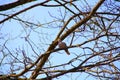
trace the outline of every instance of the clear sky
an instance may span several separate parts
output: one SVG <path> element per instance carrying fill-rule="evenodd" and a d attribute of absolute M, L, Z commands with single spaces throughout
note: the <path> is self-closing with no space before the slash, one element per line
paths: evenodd
<path fill-rule="evenodd" d="M 14 52 L 17 49 L 26 49 L 28 56 L 32 56 L 33 51 L 32 53 L 31 49 L 30 51 L 28 45 L 23 37 L 26 37 L 30 32 L 30 39 L 35 43 L 34 48 L 36 49 L 37 53 L 44 53 L 44 52 L 50 44 L 55 38 L 60 29 L 60 26 L 64 25 L 62 24 L 56 23 L 56 22 L 52 24 L 47 25 L 43 25 L 38 28 L 34 29 L 34 31 L 30 29 L 35 27 L 33 26 L 28 27 L 21 23 L 15 20 L 11 19 L 7 21 L 3 24 L 0 24 L 0 36 L 1 38 L 4 37 L 4 39 L 1 39 L 0 44 L 0 45 L 6 41 L 8 38 L 9 40 L 6 45 L 12 51 L 10 52 Z M 47 22 L 54 21 L 54 20 L 51 16 L 51 15 L 59 17 L 59 10 L 61 9 L 64 13 L 64 9 L 63 11 L 62 8 L 55 8 L 41 7 L 37 7 L 32 9 L 22 13 L 23 14 L 17 15 L 18 17 L 27 21 L 34 22 L 39 25 L 43 24 Z M 68 62 L 70 60 L 75 57 L 74 53 L 77 52 L 77 48 L 76 50 L 70 49 L 70 52 L 73 53 L 69 57 L 65 54 L 61 54 L 65 52 L 64 51 L 60 51 L 56 53 L 53 53 L 50 57 L 51 63 L 54 65 Z M 70 74 L 66 76 L 58 78 L 53 80 L 67 80 L 68 78 L 68 77 L 72 76 L 73 80 L 78 76 L 80 76 L 81 80 L 86 79 L 84 78 L 90 77 L 86 80 L 96 80 L 96 78 L 91 77 L 87 75 L 84 73 L 80 73 L 72 75 Z M 0 12 L 1 13 L 9 14 L 14 13 L 18 11 L 35 3 L 34 1 L 33 3 L 29 3 L 24 5 L 19 6 L 11 10 L 7 10 L 7 11 Z M 9 3 L 10 1 L 10 0 L 0 0 L 0 5 L 2 4 Z M 89 5 L 90 3 L 93 7 L 94 6 L 95 0 L 90 0 Z M 8 73 L 9 71 L 7 68 L 1 67 L 0 68 L 1 70 L 6 69 L 8 72 L 4 72 L 4 73 Z M 69 40 L 65 39 L 64 42 L 65 40 L 68 46 L 69 44 Z M 76 61 L 74 65 L 78 65 L 80 63 Z M 1 20 L 5 17 L 1 16 L 0 15 L 0 20 Z M 39 50 L 38 47 L 42 47 L 43 50 Z M 68 68 L 72 66 L 70 66 L 65 67 Z M 15 0 L 11 0 L 12 3 L 12 1 L 17 1 Z M 84 5 L 86 4 L 82 3 L 84 7 Z M 83 52 L 79 52 L 77 53 L 81 53 Z M 32 59 L 35 60 L 35 58 Z M 71 26 L 70 24 L 69 26 Z M 25 27 L 22 27 L 23 26 Z M 36 45 L 37 44 L 39 45 Z"/>
<path fill-rule="evenodd" d="M 49 46 L 49 44 L 53 41 L 56 36 L 58 31 L 60 30 L 58 22 L 57 25 L 55 22 L 55 26 L 51 25 L 50 26 L 44 25 L 39 29 L 37 29 L 35 30 L 41 33 L 39 34 L 33 31 L 29 28 L 25 29 L 25 31 L 24 32 L 24 28 L 20 26 L 23 25 L 24 27 L 24 25 L 17 21 L 12 19 L 9 20 L 5 22 L 6 23 L 0 25 L 1 29 L 0 30 L 1 35 L 0 36 L 6 36 L 5 39 L 1 40 L 1 43 L 3 43 L 9 38 L 8 44 L 6 44 L 9 49 L 14 52 L 17 49 L 22 49 L 27 47 L 25 40 L 22 38 L 20 37 L 25 37 L 27 35 L 31 32 L 31 36 L 30 37 L 34 43 L 38 44 L 43 47 L 44 50 L 46 50 L 47 46 Z M 24 20 L 33 21 L 36 23 L 45 23 L 50 21 L 53 20 L 50 15 L 51 13 L 54 16 L 56 16 L 60 13 L 57 11 L 63 8 L 50 8 L 40 7 L 36 7 L 38 8 L 34 8 L 23 13 L 19 15 L 18 16 L 23 19 L 24 17 Z M 67 62 L 74 57 L 76 56 L 71 54 L 69 57 L 65 54 L 61 54 L 65 52 L 64 51 L 60 51 L 60 54 L 56 55 L 55 54 L 54 52 L 50 57 L 51 63 L 55 65 L 58 64 L 65 63 Z M 81 80 L 83 77 L 83 79 L 87 77 L 89 77 L 89 76 L 83 73 L 78 73 L 80 74 L 76 74 L 72 75 L 70 74 L 68 75 L 67 73 L 67 76 L 61 77 L 57 79 L 53 79 L 56 80 L 67 80 L 69 76 L 70 77 L 71 77 L 71 75 L 74 80 L 77 76 L 81 76 Z M 0 12 L 1 13 L 9 14 L 19 11 L 21 9 L 22 9 L 27 6 L 29 6 L 33 3 L 29 3 L 31 4 L 28 4 L 20 6 L 17 7 L 12 9 L 13 10 L 9 10 L 2 12 Z M 4 70 L 4 74 L 9 73 L 9 69 L 2 67 L 0 67 L 1 70 Z M 0 0 L 0 4 L 10 3 L 9 2 L 11 1 L 9 0 Z M 27 51 L 28 53 L 26 54 L 31 55 L 32 55 L 32 51 L 31 53 Z M 0 16 L 0 20 L 1 20 L 5 17 Z M 51 26 L 56 27 L 56 26 L 59 28 L 53 28 L 51 29 Z M 44 33 L 45 34 L 49 34 L 49 36 L 45 35 L 41 35 Z M 73 53 L 75 52 L 71 49 L 70 52 Z M 44 39 L 39 39 L 42 38 L 48 38 L 48 40 Z M 76 62 L 74 65 L 78 64 L 80 62 Z M 91 77 L 89 79 L 93 80 L 95 79 Z M 44 51 L 40 51 L 40 53 L 43 53 Z M 16 0 L 12 0 L 11 2 L 14 1 Z M 66 41 L 67 45 L 69 44 Z M 46 28 L 46 27 L 50 27 L 50 28 Z M 41 42 L 41 43 L 39 42 L 40 40 Z M 6 59 L 7 61 L 9 60 L 7 59 Z M 39 52 L 38 49 L 37 51 Z M 70 67 L 69 65 L 68 68 Z M 32 25 L 31 27 L 33 27 Z M 64 13 L 64 10 L 63 11 Z M 62 24 L 61 25 L 62 27 Z"/>

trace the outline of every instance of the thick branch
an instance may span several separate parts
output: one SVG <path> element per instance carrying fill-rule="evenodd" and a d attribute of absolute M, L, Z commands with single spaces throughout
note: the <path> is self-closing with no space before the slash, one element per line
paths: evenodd
<path fill-rule="evenodd" d="M 34 1 L 36 0 L 19 0 L 17 1 L 12 3 L 6 4 L 0 6 L 0 11 L 2 11 L 10 9 L 23 4 Z"/>
<path fill-rule="evenodd" d="M 97 10 L 105 0 L 100 0 L 98 3 L 93 9 L 86 17 L 86 18 L 83 19 L 71 27 L 72 28 L 67 31 L 66 30 L 66 34 L 65 32 L 61 37 L 61 41 L 62 40 L 70 34 L 76 29 L 81 26 L 81 25 L 85 23 L 95 14 Z"/>

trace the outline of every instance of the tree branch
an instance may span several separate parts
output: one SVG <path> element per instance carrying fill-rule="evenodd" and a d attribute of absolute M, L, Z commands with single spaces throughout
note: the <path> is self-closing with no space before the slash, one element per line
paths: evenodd
<path fill-rule="evenodd" d="M 34 0 L 19 0 L 17 1 L 12 3 L 6 4 L 0 6 L 0 11 L 4 11 L 15 7 L 21 5 L 25 4 L 29 2 L 36 1 Z"/>

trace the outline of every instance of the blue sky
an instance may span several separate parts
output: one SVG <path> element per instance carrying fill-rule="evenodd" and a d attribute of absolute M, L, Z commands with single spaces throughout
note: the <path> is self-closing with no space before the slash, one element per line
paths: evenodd
<path fill-rule="evenodd" d="M 34 31 L 30 29 L 35 27 L 33 26 L 31 26 L 29 27 L 24 24 L 21 23 L 15 20 L 11 19 L 7 21 L 3 24 L 0 24 L 0 33 L 1 33 L 0 37 L 5 36 L 5 38 L 1 40 L 0 44 L 4 43 L 8 38 L 9 40 L 6 45 L 12 51 L 10 52 L 14 52 L 17 49 L 26 49 L 27 55 L 28 56 L 32 56 L 33 54 L 32 50 L 28 49 L 30 48 L 28 44 L 23 37 L 26 37 L 30 32 L 30 39 L 35 43 L 34 47 L 37 52 L 38 53 L 42 54 L 48 47 L 55 38 L 60 29 L 59 25 L 60 26 L 64 25 L 56 22 L 52 24 L 47 25 L 43 25 L 38 28 L 34 29 Z M 27 21 L 34 22 L 39 25 L 42 24 L 52 21 L 56 20 L 54 19 L 49 15 L 51 14 L 58 17 L 61 15 L 58 16 L 59 12 L 58 12 L 60 9 L 64 12 L 63 8 L 53 8 L 41 7 L 37 7 L 32 9 L 22 13 L 23 14 L 17 15 L 18 17 Z M 70 60 L 75 57 L 74 53 L 78 53 L 78 54 L 82 53 L 82 51 L 80 52 L 76 49 L 80 49 L 78 48 L 74 49 L 69 49 L 69 50 L 72 54 L 69 56 L 68 57 L 65 53 L 64 55 L 64 51 L 60 51 L 56 53 L 52 53 L 51 57 L 50 55 L 50 60 L 53 65 L 65 63 L 69 61 Z M 68 77 L 72 76 L 73 79 L 77 78 L 77 76 L 81 76 L 81 80 L 86 78 L 89 77 L 88 79 L 91 80 L 96 80 L 96 79 L 92 77 L 87 75 L 84 73 L 80 73 L 76 74 L 76 73 L 72 75 L 70 74 L 63 77 L 58 78 L 53 80 L 67 80 L 68 78 Z M 0 13 L 2 13 L 9 14 L 14 13 L 20 10 L 37 2 L 33 2 L 33 3 L 26 4 L 12 9 L 13 10 L 9 10 L 1 12 Z M 9 2 L 10 0 L 0 0 L 0 4 L 10 3 Z M 69 39 L 71 38 L 67 37 L 69 38 L 64 40 L 69 46 Z M 94 6 L 94 0 L 91 0 L 89 4 L 92 4 L 90 5 Z M 77 60 L 74 64 L 76 67 L 79 63 L 79 60 L 77 63 Z M 80 41 L 77 41 L 73 44 L 80 42 L 82 42 L 82 40 L 78 40 Z M 0 20 L 1 20 L 5 17 L 0 16 Z M 69 68 L 73 66 L 66 66 L 65 68 Z M 69 18 L 69 16 L 72 14 L 67 13 Z M 84 2 L 83 4 L 82 2 L 83 6 L 85 6 Z M 70 26 L 74 23 L 72 23 L 68 26 Z M 61 69 L 65 69 L 63 68 L 65 67 L 61 67 Z M 46 66 L 50 64 L 48 63 L 47 63 Z M 37 49 L 39 48 L 37 47 L 43 47 L 41 48 Z M 1 69 L 6 69 L 2 67 Z M 39 50 L 39 49 L 43 49 L 44 50 Z M 10 2 L 14 1 L 16 0 L 13 0 Z M 6 71 L 8 70 L 9 73 L 9 71 L 7 68 Z M 23 58 L 21 57 L 20 57 L 21 59 Z M 35 58 L 32 59 L 35 60 Z M 71 5 L 70 7 L 72 8 Z M 37 46 L 35 45 L 38 44 Z M 91 44 L 86 44 L 89 45 Z M 23 54 L 18 54 L 21 55 Z"/>

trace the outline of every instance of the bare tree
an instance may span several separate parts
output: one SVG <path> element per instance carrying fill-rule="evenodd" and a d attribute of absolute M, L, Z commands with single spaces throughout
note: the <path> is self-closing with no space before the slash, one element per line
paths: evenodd
<path fill-rule="evenodd" d="M 1 5 L 0 8 L 1 12 L 0 13 L 1 18 L 0 22 L 1 26 L 0 31 L 1 29 L 0 38 L 0 66 L 1 70 L 0 71 L 1 74 L 0 79 L 23 80 L 27 79 L 34 80 L 34 79 L 43 80 L 61 79 L 66 76 L 70 80 L 77 80 L 81 79 L 84 80 L 93 78 L 95 80 L 101 80 L 105 79 L 110 80 L 120 80 L 120 68 L 119 64 L 120 58 L 120 2 L 112 0 L 101 0 L 97 1 L 95 0 L 91 1 L 87 0 L 63 0 L 59 1 L 59 0 L 54 1 L 48 0 L 43 1 L 31 0 L 18 0 L 18 1 L 5 4 Z M 34 20 L 32 16 L 32 18 L 26 17 L 30 11 L 35 11 L 41 15 L 43 8 L 46 12 L 48 9 L 48 13 L 47 20 L 49 21 L 43 21 L 40 16 L 40 20 Z M 13 35 L 18 35 L 11 38 L 12 32 L 8 34 L 4 32 L 2 32 L 9 23 L 13 24 L 12 28 L 13 32 L 15 29 L 16 33 Z M 57 47 L 59 40 L 64 43 L 64 47 Z M 63 50 L 67 50 L 68 48 L 70 56 L 66 54 Z M 28 6 L 23 6 L 27 4 L 31 4 Z M 54 10 L 49 12 L 49 9 Z M 35 15 L 38 17 L 40 15 Z M 17 26 L 15 25 L 17 21 Z M 45 17 L 47 16 L 43 15 Z"/>

